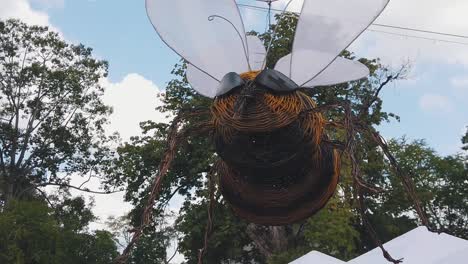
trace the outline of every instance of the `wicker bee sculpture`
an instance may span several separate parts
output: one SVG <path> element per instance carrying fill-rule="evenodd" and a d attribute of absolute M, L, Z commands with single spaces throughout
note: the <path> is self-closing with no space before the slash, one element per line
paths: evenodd
<path fill-rule="evenodd" d="M 292 53 L 279 60 L 274 69 L 266 69 L 266 57 L 268 52 L 258 37 L 246 35 L 240 13 L 234 0 L 147 0 L 146 5 L 150 20 L 163 41 L 189 63 L 187 71 L 187 79 L 194 89 L 204 96 L 214 98 L 211 109 L 216 151 L 220 158 L 218 169 L 220 191 L 237 215 L 253 223 L 268 225 L 286 225 L 300 221 L 312 215 L 325 206 L 335 191 L 340 173 L 340 159 L 336 149 L 324 142 L 327 138 L 324 128 L 325 120 L 321 113 L 312 111 L 317 105 L 302 89 L 330 85 L 361 79 L 369 75 L 369 70 L 358 62 L 345 59 L 337 56 L 346 48 L 374 21 L 387 5 L 388 0 L 305 0 L 297 27 Z"/>

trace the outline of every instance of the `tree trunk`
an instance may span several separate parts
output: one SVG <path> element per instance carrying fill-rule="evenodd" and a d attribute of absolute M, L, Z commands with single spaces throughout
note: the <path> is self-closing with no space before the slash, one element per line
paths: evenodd
<path fill-rule="evenodd" d="M 270 258 L 274 255 L 283 252 L 287 251 L 289 249 L 294 247 L 294 235 L 290 226 L 275 226 L 269 227 L 252 224 L 250 224 L 247 229 L 247 233 L 252 240 L 259 251 L 266 259 Z"/>

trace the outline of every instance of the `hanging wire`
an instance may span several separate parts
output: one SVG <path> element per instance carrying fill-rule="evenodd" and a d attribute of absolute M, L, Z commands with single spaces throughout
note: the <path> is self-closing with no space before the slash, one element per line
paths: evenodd
<path fill-rule="evenodd" d="M 275 28 L 272 35 L 271 36 L 270 42 L 269 42 L 264 61 L 262 65 L 262 68 L 265 68 L 269 52 L 273 43 L 273 41 L 276 36 L 277 31 L 278 27 L 275 27 Z M 283 16 L 289 6 L 293 1 L 294 0 L 290 0 L 286 5 L 283 10 L 281 14 L 281 17 L 279 18 L 277 23 L 279 23 L 284 16 Z"/>
<path fill-rule="evenodd" d="M 418 32 L 423 33 L 434 34 L 438 35 L 451 37 L 468 39 L 468 36 L 456 34 L 441 32 L 426 30 L 421 29 L 417 29 L 406 27 L 397 26 L 382 24 L 374 23 L 373 26 L 385 27 L 387 28 L 398 29 L 402 30 Z"/>
<path fill-rule="evenodd" d="M 435 38 L 431 38 L 427 37 L 417 36 L 405 34 L 394 32 L 383 31 L 381 30 L 369 29 L 366 31 L 372 32 L 386 34 L 391 35 L 404 37 L 408 38 L 412 38 L 426 40 L 438 42 L 448 43 L 455 44 L 463 45 L 468 46 L 468 42 L 462 42 L 447 40 Z"/>
<path fill-rule="evenodd" d="M 268 1 L 268 5 L 267 18 L 267 23 L 265 31 L 265 33 L 270 30 L 271 25 L 272 5 L 272 1 Z"/>
<path fill-rule="evenodd" d="M 271 5 L 270 3 L 268 14 L 268 24 L 270 27 L 271 23 Z"/>
<path fill-rule="evenodd" d="M 434 31 L 422 29 L 406 27 L 390 25 L 386 24 L 373 23 L 372 26 L 375 26 L 389 28 L 402 30 L 423 33 L 437 35 L 450 37 L 468 39 L 468 35 L 465 35 L 449 33 L 437 31 Z M 268 12 L 268 8 L 257 6 L 245 4 L 238 4 L 238 6 L 250 9 L 258 10 L 264 12 Z M 282 13 L 285 11 L 279 9 L 271 8 L 270 12 L 277 12 Z M 435 39 L 429 39 L 432 40 L 441 41 L 443 40 Z M 367 31 L 377 31 L 375 30 L 367 29 L 369 30 Z M 297 12 L 293 12 L 291 13 L 300 14 Z M 408 35 L 408 37 L 412 37 L 414 36 Z M 460 44 L 465 44 L 463 43 L 457 43 Z"/>
<path fill-rule="evenodd" d="M 267 11 L 265 26 L 265 30 L 264 31 L 265 33 L 269 31 L 271 23 L 270 21 L 271 9 L 268 13 Z"/>

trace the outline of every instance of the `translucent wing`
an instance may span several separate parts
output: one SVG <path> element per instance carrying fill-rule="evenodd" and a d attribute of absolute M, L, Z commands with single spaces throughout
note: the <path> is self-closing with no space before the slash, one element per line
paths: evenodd
<path fill-rule="evenodd" d="M 345 59 L 343 58 L 337 58 L 333 63 L 316 77 L 302 86 L 307 87 L 326 86 L 358 80 L 367 77 L 370 73 L 368 68 L 363 64 L 359 62 Z"/>
<path fill-rule="evenodd" d="M 188 64 L 186 73 L 187 79 L 189 83 L 192 87 L 194 89 L 202 95 L 210 98 L 214 98 L 216 96 L 218 87 L 219 86 L 219 82 L 192 65 Z"/>
<path fill-rule="evenodd" d="M 244 72 L 249 70 L 247 48 L 247 40 L 242 20 L 238 9 L 235 0 L 146 0 L 146 7 L 148 15 L 155 29 L 163 41 L 178 54 L 212 79 L 219 81 L 229 72 Z"/>
<path fill-rule="evenodd" d="M 390 0 L 304 0 L 301 14 L 299 19 L 293 46 L 293 50 L 290 67 L 290 78 L 300 85 L 304 85 L 316 77 L 334 61 L 340 53 L 350 45 L 381 13 Z M 304 69 L 307 69 L 308 75 L 304 75 Z"/>
<path fill-rule="evenodd" d="M 189 63 L 186 74 L 189 82 L 192 87 L 201 94 L 207 97 L 214 98 L 218 94 L 219 82 L 190 64 Z M 249 51 L 249 63 L 252 70 L 261 70 L 263 65 L 264 60 L 266 55 L 266 51 L 264 46 L 262 42 L 258 37 L 254 36 L 247 36 L 247 40 Z"/>
<path fill-rule="evenodd" d="M 323 71 L 318 75 L 310 81 L 302 85 L 302 87 L 308 87 L 321 86 L 332 85 L 351 81 L 360 79 L 365 77 L 369 75 L 369 70 L 366 66 L 359 62 L 339 57 Z M 275 67 L 275 70 L 279 71 L 286 75 L 286 76 L 290 75 L 291 53 L 278 61 Z M 304 70 L 301 75 L 301 79 L 304 79 L 311 75 L 308 70 Z M 316 53 L 315 58 L 320 57 L 320 55 Z"/>
<path fill-rule="evenodd" d="M 249 51 L 249 63 L 251 67 L 252 70 L 262 70 L 263 68 L 264 61 L 266 56 L 266 51 L 265 46 L 264 46 L 262 41 L 256 36 L 247 36 L 248 47 Z"/>

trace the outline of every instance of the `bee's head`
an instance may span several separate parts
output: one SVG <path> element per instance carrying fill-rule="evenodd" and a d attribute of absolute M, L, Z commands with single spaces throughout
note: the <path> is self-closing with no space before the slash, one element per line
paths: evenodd
<path fill-rule="evenodd" d="M 255 102 L 255 99 L 259 97 L 259 94 L 264 93 L 288 94 L 299 88 L 297 84 L 280 72 L 273 70 L 267 69 L 262 71 L 251 71 L 240 74 L 230 73 L 225 76 L 221 82 L 218 96 L 230 95 L 236 93 L 237 95 L 237 99 L 234 108 L 236 115 L 242 115 L 249 104 Z"/>
<path fill-rule="evenodd" d="M 235 116 L 241 116 L 245 111 L 248 104 L 254 102 L 259 93 L 267 91 L 261 87 L 254 81 L 260 72 L 261 71 L 250 71 L 252 72 L 247 72 L 239 75 L 245 83 L 237 90 L 238 94 L 236 102 L 234 108 Z"/>

